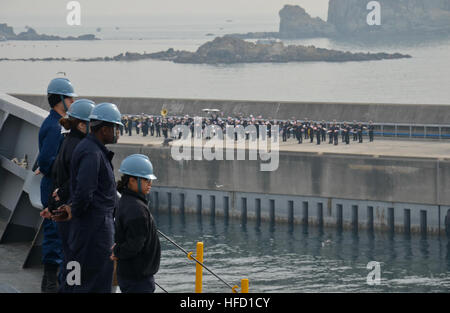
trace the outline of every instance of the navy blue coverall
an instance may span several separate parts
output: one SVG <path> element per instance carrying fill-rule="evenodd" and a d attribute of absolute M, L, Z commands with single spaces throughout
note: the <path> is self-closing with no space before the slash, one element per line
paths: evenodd
<path fill-rule="evenodd" d="M 41 202 L 44 208 L 46 208 L 48 204 L 48 200 L 53 191 L 53 183 L 51 175 L 51 169 L 59 150 L 61 143 L 64 138 L 61 132 L 61 127 L 58 121 L 63 117 L 52 109 L 47 117 L 42 124 L 39 133 L 39 154 L 37 162 L 41 173 L 43 174 L 40 187 L 41 197 Z M 61 241 L 58 234 L 56 223 L 49 219 L 44 219 L 43 224 L 43 230 L 44 236 L 42 246 L 42 264 L 62 264 L 62 250 Z"/>
<path fill-rule="evenodd" d="M 66 136 L 61 145 L 60 150 L 53 165 L 52 174 L 54 185 L 53 189 L 58 189 L 57 193 L 60 199 L 57 201 L 51 196 L 49 197 L 48 204 L 49 210 L 55 210 L 61 205 L 68 203 L 70 200 L 70 164 L 73 152 L 76 147 L 86 135 L 77 129 L 72 129 Z M 68 238 L 70 231 L 71 220 L 63 222 L 58 222 L 57 227 L 62 244 L 62 248 L 64 259 L 62 267 L 60 286 L 60 291 L 63 292 L 66 287 L 67 264 L 71 259 L 71 255 L 68 243 Z"/>
<path fill-rule="evenodd" d="M 107 293 L 111 292 L 113 269 L 113 263 L 110 259 L 111 251 L 114 240 L 114 226 L 113 215 L 118 203 L 113 167 L 111 163 L 114 153 L 108 150 L 93 134 L 90 134 L 78 144 L 73 153 L 71 164 L 70 178 L 71 184 L 71 208 L 72 214 L 71 227 L 68 241 L 72 260 L 79 262 L 81 269 L 81 285 L 73 287 L 72 292 L 92 292 Z"/>

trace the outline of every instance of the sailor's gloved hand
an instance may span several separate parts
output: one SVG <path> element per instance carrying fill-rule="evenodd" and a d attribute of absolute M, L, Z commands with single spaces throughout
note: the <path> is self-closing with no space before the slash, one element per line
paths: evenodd
<path fill-rule="evenodd" d="M 56 222 L 62 222 L 70 220 L 72 217 L 71 211 L 71 207 L 70 206 L 65 204 L 65 205 L 60 206 L 57 210 L 53 211 L 53 213 L 52 220 Z"/>
<path fill-rule="evenodd" d="M 40 216 L 46 219 L 51 219 L 52 217 L 52 215 L 48 208 L 46 208 L 40 212 Z"/>

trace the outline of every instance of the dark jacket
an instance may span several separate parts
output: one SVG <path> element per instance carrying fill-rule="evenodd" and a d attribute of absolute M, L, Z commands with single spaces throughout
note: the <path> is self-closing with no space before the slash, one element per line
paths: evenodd
<path fill-rule="evenodd" d="M 113 263 L 110 259 L 111 250 L 114 240 L 114 224 L 113 215 L 118 203 L 113 168 L 111 161 L 114 153 L 108 150 L 93 134 L 89 134 L 75 147 L 70 164 L 70 174 L 71 190 L 70 194 L 72 211 L 72 216 L 68 241 L 68 245 L 71 252 L 71 260 L 76 261 L 80 264 L 82 271 L 82 284 L 73 286 L 73 292 L 100 292 L 107 293 L 111 292 L 113 269 Z"/>
<path fill-rule="evenodd" d="M 115 244 L 114 253 L 118 260 L 117 274 L 125 279 L 134 280 L 140 280 L 151 275 L 157 273 L 160 263 L 161 251 L 157 228 L 152 216 L 148 209 L 148 203 L 144 196 L 134 192 L 128 189 L 124 189 L 119 204 L 118 211 L 116 215 L 115 222 L 116 229 L 115 234 Z"/>
<path fill-rule="evenodd" d="M 117 205 L 117 201 L 116 186 L 113 169 L 112 160 L 114 153 L 106 148 L 93 134 L 90 134 L 78 144 L 73 153 L 71 161 L 71 170 L 70 174 L 71 188 L 72 216 L 78 217 L 86 213 L 113 214 L 114 209 Z"/>
<path fill-rule="evenodd" d="M 48 206 L 50 210 L 53 210 L 59 207 L 59 206 L 68 202 L 70 197 L 70 163 L 73 152 L 75 148 L 79 143 L 86 135 L 79 130 L 75 129 L 66 135 L 55 160 L 52 167 L 52 179 L 54 184 L 53 189 L 54 190 L 58 188 L 58 194 L 60 201 L 56 202 L 51 194 L 48 201 Z"/>
<path fill-rule="evenodd" d="M 42 124 L 39 131 L 39 155 L 37 161 L 39 168 L 40 172 L 45 176 L 50 178 L 52 165 L 58 153 L 60 145 L 64 137 L 61 133 L 61 127 L 58 121 L 63 117 L 52 109 L 47 117 Z"/>

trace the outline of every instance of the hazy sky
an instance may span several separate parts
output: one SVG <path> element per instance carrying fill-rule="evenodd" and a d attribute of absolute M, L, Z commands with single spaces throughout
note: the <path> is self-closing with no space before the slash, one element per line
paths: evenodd
<path fill-rule="evenodd" d="M 170 15 L 177 16 L 207 15 L 234 16 L 273 16 L 278 18 L 278 11 L 286 4 L 294 4 L 301 5 L 313 16 L 319 16 L 326 20 L 328 0 L 77 0 L 81 5 L 82 20 L 88 23 L 94 19 L 112 22 L 118 22 L 131 19 L 140 16 Z M 36 23 L 49 25 L 53 23 L 57 25 L 64 24 L 68 11 L 65 7 L 70 0 L 0 0 L 0 23 L 5 22 L 14 23 L 30 21 Z"/>

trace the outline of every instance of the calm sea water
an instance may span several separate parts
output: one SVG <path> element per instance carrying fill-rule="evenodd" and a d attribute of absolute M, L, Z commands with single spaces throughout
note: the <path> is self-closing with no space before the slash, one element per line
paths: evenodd
<path fill-rule="evenodd" d="M 286 224 L 277 224 L 272 228 L 267 222 L 257 229 L 255 221 L 249 220 L 246 226 L 242 226 L 238 220 L 226 220 L 217 216 L 214 222 L 209 216 L 185 215 L 155 214 L 159 229 L 187 250 L 195 253 L 197 240 L 204 242 L 204 263 L 227 282 L 232 285 L 240 285 L 241 278 L 249 278 L 251 292 L 450 292 L 450 246 L 446 238 L 396 235 L 393 237 L 385 234 L 361 232 L 357 234 L 346 231 L 342 232 L 332 229 L 306 228 L 296 224 L 292 229 Z M 187 259 L 184 254 L 161 236 L 162 256 L 160 270 L 156 276 L 156 282 L 169 292 L 194 292 L 195 264 Z M 204 270 L 203 283 L 203 292 L 230 292 L 229 288 L 215 277 Z M 381 281 L 379 285 L 367 285 L 367 277 L 370 272 L 366 267 L 370 261 L 380 262 L 380 273 Z M 163 291 L 157 287 L 157 292 Z"/>
<path fill-rule="evenodd" d="M 398 42 L 381 45 L 373 42 L 359 43 L 346 43 L 323 39 L 287 41 L 284 44 L 303 44 L 355 52 L 398 52 L 413 55 L 411 59 L 339 63 L 314 62 L 304 63 L 270 64 L 207 65 L 175 64 L 170 62 L 150 60 L 134 62 L 32 62 L 12 61 L 0 62 L 0 92 L 44 94 L 48 83 L 59 71 L 65 72 L 73 82 L 78 93 L 87 96 L 91 95 L 114 96 L 221 99 L 361 102 L 439 104 L 450 104 L 450 40 L 422 40 L 414 42 Z M 202 44 L 214 38 L 205 34 L 211 33 L 216 36 L 231 33 L 242 33 L 252 31 L 277 31 L 278 19 L 263 19 L 204 20 L 167 23 L 156 21 L 145 27 L 103 27 L 99 33 L 94 27 L 77 29 L 67 28 L 36 28 L 39 33 L 66 35 L 76 35 L 87 32 L 95 33 L 104 40 L 77 42 L 50 42 L 18 41 L 0 42 L 0 58 L 86 57 L 113 56 L 123 52 L 154 52 L 172 48 L 194 51 Z"/>

